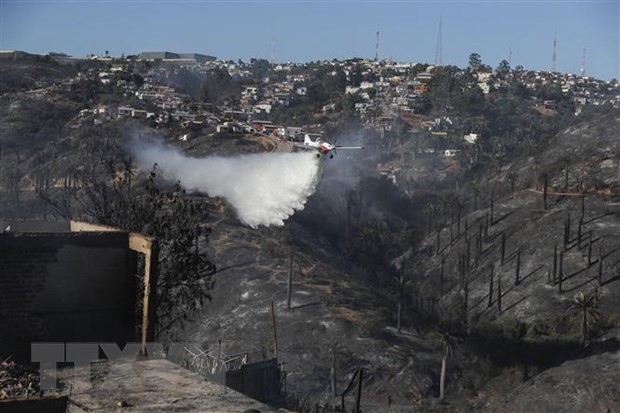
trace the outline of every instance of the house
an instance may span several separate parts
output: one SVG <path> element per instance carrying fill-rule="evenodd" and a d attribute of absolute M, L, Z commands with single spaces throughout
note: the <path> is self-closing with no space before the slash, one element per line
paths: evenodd
<path fill-rule="evenodd" d="M 118 115 L 119 117 L 132 116 L 133 110 L 133 109 L 134 108 L 121 106 L 121 107 L 118 108 Z"/>
<path fill-rule="evenodd" d="M 260 132 L 266 129 L 264 128 L 267 126 L 273 125 L 273 122 L 271 121 L 259 120 L 255 120 L 253 121 L 252 122 L 252 126 L 255 130 Z"/>
<path fill-rule="evenodd" d="M 477 141 L 478 137 L 478 134 L 470 133 L 471 134 L 464 135 L 464 140 L 468 143 L 473 144 Z"/>
<path fill-rule="evenodd" d="M 259 113 L 270 114 L 272 107 L 272 105 L 270 104 L 258 104 L 254 106 L 254 111 L 255 113 Z"/>

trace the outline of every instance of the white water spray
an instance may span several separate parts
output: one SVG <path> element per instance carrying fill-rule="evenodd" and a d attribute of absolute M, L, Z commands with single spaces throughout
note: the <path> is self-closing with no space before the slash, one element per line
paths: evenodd
<path fill-rule="evenodd" d="M 273 225 L 280 226 L 297 210 L 303 209 L 306 200 L 314 191 L 319 178 L 319 162 L 316 158 L 314 152 L 286 153 L 266 153 L 243 155 L 232 157 L 211 156 L 204 158 L 195 158 L 184 155 L 177 149 L 166 145 L 161 141 L 150 140 L 133 143 L 130 149 L 140 168 L 148 171 L 156 162 L 165 176 L 179 180 L 184 188 L 190 191 L 204 192 L 211 196 L 222 196 L 236 209 L 239 220 L 252 227 Z"/>

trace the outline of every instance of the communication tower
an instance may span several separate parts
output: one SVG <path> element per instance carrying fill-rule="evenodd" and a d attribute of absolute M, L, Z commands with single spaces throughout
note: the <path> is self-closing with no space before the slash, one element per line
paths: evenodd
<path fill-rule="evenodd" d="M 557 39 L 555 33 L 554 36 L 553 47 L 552 62 L 551 72 L 556 72 L 556 57 L 557 43 Z"/>
<path fill-rule="evenodd" d="M 584 47 L 582 55 L 581 73 L 581 76 L 584 77 L 586 76 L 586 50 Z"/>
<path fill-rule="evenodd" d="M 442 53 L 442 17 L 440 14 L 439 26 L 438 28 L 437 39 L 435 57 L 435 65 L 438 66 L 442 66 L 443 64 Z"/>

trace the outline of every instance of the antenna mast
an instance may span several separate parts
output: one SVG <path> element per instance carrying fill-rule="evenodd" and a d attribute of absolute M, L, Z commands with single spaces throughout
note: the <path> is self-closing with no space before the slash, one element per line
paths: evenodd
<path fill-rule="evenodd" d="M 581 76 L 584 77 L 586 76 L 586 50 L 584 47 L 582 57 L 581 73 Z"/>
<path fill-rule="evenodd" d="M 435 65 L 438 66 L 443 66 L 442 51 L 442 17 L 440 14 L 440 18 L 438 30 L 436 47 L 435 60 Z"/>
<path fill-rule="evenodd" d="M 554 34 L 553 48 L 552 61 L 552 66 L 551 70 L 552 72 L 556 72 L 556 57 L 557 41 L 556 34 Z"/>

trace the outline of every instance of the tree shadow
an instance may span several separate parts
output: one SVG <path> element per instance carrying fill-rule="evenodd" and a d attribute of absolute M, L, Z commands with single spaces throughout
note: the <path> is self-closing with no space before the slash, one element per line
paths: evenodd
<path fill-rule="evenodd" d="M 579 344 L 575 342 L 554 340 L 546 341 L 526 341 L 517 337 L 510 337 L 497 332 L 489 331 L 478 331 L 470 337 L 467 344 L 473 352 L 487 358 L 496 365 L 502 367 L 507 367 L 517 365 L 532 365 L 543 369 L 556 366 L 567 360 L 574 358 L 579 349 Z"/>
<path fill-rule="evenodd" d="M 613 282 L 620 280 L 620 274 L 607 280 L 602 282 L 601 285 L 602 286 L 604 286 Z"/>
<path fill-rule="evenodd" d="M 577 285 L 572 287 L 569 289 L 562 289 L 562 293 L 570 293 L 578 290 L 584 287 L 588 284 L 592 282 L 598 280 L 595 278 L 591 278 Z"/>
<path fill-rule="evenodd" d="M 496 220 L 492 221 L 491 220 L 491 225 L 495 225 L 506 219 L 512 215 L 514 214 L 514 210 L 512 210 Z"/>
<path fill-rule="evenodd" d="M 527 299 L 527 296 L 525 296 L 520 299 L 516 301 L 509 306 L 503 309 L 502 308 L 502 313 L 510 310 L 514 308 L 519 304 Z M 504 296 L 503 294 L 502 297 Z"/>
<path fill-rule="evenodd" d="M 543 265 L 541 265 L 535 269 L 528 274 L 524 276 L 524 277 L 520 279 L 520 283 L 523 282 L 535 273 L 542 269 L 546 267 Z"/>
<path fill-rule="evenodd" d="M 562 280 L 563 282 L 568 281 L 572 278 L 588 270 L 591 266 L 592 265 L 589 265 L 569 275 L 564 277 Z"/>
<path fill-rule="evenodd" d="M 591 218 L 586 221 L 585 219 L 583 223 L 583 224 L 587 224 L 595 221 L 609 215 L 614 215 L 614 213 L 612 212 L 608 212 L 603 214 L 602 214 Z"/>

